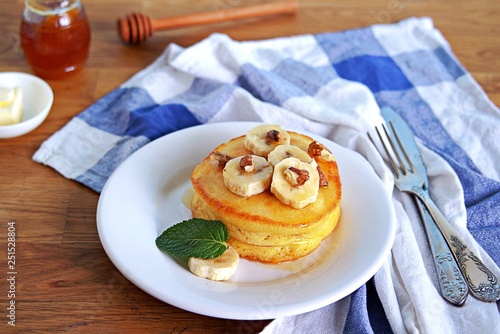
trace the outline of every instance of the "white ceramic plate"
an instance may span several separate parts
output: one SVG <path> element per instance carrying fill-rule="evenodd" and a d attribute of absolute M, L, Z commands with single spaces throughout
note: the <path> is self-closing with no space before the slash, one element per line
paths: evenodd
<path fill-rule="evenodd" d="M 9 125 L 0 125 L 0 138 L 10 138 L 23 135 L 33 130 L 37 127 L 45 120 L 49 113 L 53 102 L 53 92 L 49 85 L 43 80 L 31 74 L 16 72 L 0 72 L 0 87 L 12 88 L 15 87 L 21 87 L 23 98 L 23 117 L 20 123 Z"/>
<path fill-rule="evenodd" d="M 155 238 L 170 226 L 192 216 L 183 201 L 192 191 L 189 179 L 194 166 L 218 145 L 244 133 L 259 123 L 235 122 L 211 124 L 193 127 L 170 134 L 155 141 L 138 150 L 116 169 L 104 187 L 98 204 L 97 215 L 98 232 L 105 251 L 115 265 L 131 282 L 158 299 L 185 310 L 213 317 L 244 320 L 267 319 L 303 313 L 325 306 L 350 294 L 371 278 L 387 258 L 393 243 L 395 232 L 395 218 L 390 197 L 368 163 L 357 154 L 323 138 L 309 134 L 323 143 L 332 150 L 337 159 L 343 187 L 342 212 L 341 220 L 331 236 L 322 242 L 321 246 L 310 255 L 297 261 L 278 265 L 269 265 L 241 260 L 236 274 L 229 281 L 215 282 L 200 278 L 190 273 L 186 265 L 161 252 L 155 245 Z"/>

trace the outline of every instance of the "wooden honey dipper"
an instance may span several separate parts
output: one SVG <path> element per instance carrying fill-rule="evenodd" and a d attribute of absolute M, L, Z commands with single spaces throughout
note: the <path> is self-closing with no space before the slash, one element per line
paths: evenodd
<path fill-rule="evenodd" d="M 128 44 L 139 44 L 143 42 L 151 36 L 156 31 L 199 25 L 217 23 L 271 15 L 286 14 L 294 14 L 297 9 L 297 0 L 286 0 L 283 1 L 257 5 L 237 8 L 226 9 L 204 13 L 190 14 L 154 19 L 149 18 L 148 16 L 140 13 L 134 13 L 118 19 L 117 24 L 119 35 L 122 41 Z"/>

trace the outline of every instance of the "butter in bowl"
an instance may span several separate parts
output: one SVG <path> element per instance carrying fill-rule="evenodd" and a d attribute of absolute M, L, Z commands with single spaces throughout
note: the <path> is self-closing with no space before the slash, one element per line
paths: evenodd
<path fill-rule="evenodd" d="M 20 123 L 22 119 L 23 114 L 22 95 L 22 91 L 21 87 L 16 87 L 10 88 L 0 87 L 0 125 L 10 125 Z"/>
<path fill-rule="evenodd" d="M 52 106 L 54 96 L 52 90 L 48 84 L 40 78 L 26 73 L 14 72 L 0 72 L 0 138 L 10 138 L 23 135 L 33 130 L 37 127 L 45 120 L 49 113 Z"/>

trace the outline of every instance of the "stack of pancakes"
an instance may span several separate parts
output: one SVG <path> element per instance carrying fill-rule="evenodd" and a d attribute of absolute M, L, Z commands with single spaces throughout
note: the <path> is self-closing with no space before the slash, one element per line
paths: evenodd
<path fill-rule="evenodd" d="M 217 151 L 232 157 L 243 156 L 251 153 L 244 146 L 244 135 L 219 146 L 200 163 L 195 168 L 191 177 L 194 193 L 191 210 L 194 217 L 222 221 L 227 227 L 230 237 L 229 242 L 242 258 L 267 263 L 277 263 L 294 260 L 307 255 L 314 251 L 326 237 L 330 235 L 340 219 L 341 184 L 336 161 L 316 160 L 328 182 L 328 187 L 320 187 L 316 201 L 301 209 L 295 209 L 282 203 L 268 190 L 256 195 L 246 198 L 232 193 L 224 184 L 222 172 L 224 165 L 210 159 L 210 155 Z M 300 147 L 306 152 L 313 139 L 302 134 L 288 131 L 291 138 L 290 144 Z"/>

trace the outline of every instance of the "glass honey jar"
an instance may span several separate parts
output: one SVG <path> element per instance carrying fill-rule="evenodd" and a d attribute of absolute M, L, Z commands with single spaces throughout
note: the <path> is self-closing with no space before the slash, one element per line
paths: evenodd
<path fill-rule="evenodd" d="M 25 6 L 22 17 L 20 31 L 22 49 L 28 62 L 36 75 L 46 79 L 63 79 L 68 77 L 82 69 L 87 61 L 91 38 L 91 33 L 88 20 L 83 6 L 79 0 L 25 0 Z"/>

